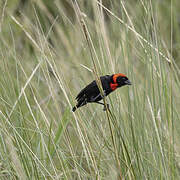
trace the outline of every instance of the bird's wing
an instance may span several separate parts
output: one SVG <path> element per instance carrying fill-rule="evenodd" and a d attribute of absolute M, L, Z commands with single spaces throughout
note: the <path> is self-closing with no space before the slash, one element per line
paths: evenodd
<path fill-rule="evenodd" d="M 98 99 L 100 95 L 99 89 L 97 85 L 95 80 L 93 81 L 83 89 L 80 92 L 77 96 L 76 98 L 77 100 L 78 101 L 83 98 L 83 99 L 86 98 L 90 100 L 91 99 L 92 101 L 92 97 L 94 99 Z M 107 93 L 108 90 L 109 92 L 109 88 L 110 76 L 109 75 L 103 76 L 100 77 L 102 84 L 105 95 L 105 96 L 110 93 Z"/>
<path fill-rule="evenodd" d="M 77 100 L 77 101 L 81 98 L 86 94 L 87 94 L 88 91 L 97 87 L 96 81 L 94 81 L 92 82 L 80 91 L 76 98 Z"/>
<path fill-rule="evenodd" d="M 100 92 L 99 93 L 98 95 L 94 97 L 92 96 L 90 101 L 93 102 L 95 102 L 101 100 L 103 98 L 104 98 L 104 96 L 108 95 L 106 94 L 106 90 L 103 91 L 104 93 L 103 97 Z"/>

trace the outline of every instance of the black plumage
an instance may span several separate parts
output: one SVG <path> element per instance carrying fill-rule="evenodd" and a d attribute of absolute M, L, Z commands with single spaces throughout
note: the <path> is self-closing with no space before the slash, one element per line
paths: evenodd
<path fill-rule="evenodd" d="M 77 96 L 76 98 L 77 102 L 77 105 L 73 107 L 72 111 L 74 112 L 76 109 L 87 104 L 88 103 L 93 103 L 91 102 L 105 105 L 104 104 L 99 102 L 103 97 L 100 92 L 96 82 L 95 80 L 93 81 L 83 89 L 80 92 Z M 104 96 L 106 96 L 108 95 L 117 88 L 122 86 L 124 85 L 131 84 L 127 77 L 123 74 L 119 73 L 119 74 L 101 76 L 100 78 L 102 85 Z"/>

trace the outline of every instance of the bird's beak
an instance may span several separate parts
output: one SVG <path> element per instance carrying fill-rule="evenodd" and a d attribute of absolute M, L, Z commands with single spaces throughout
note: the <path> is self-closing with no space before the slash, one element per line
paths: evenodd
<path fill-rule="evenodd" d="M 124 82 L 128 85 L 132 85 L 132 83 L 128 80 L 127 80 Z"/>

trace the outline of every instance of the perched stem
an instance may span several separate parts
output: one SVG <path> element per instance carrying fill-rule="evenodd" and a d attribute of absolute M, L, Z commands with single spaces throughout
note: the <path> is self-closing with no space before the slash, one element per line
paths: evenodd
<path fill-rule="evenodd" d="M 91 40 L 90 35 L 87 29 L 84 19 L 81 16 L 80 18 L 80 24 L 81 22 L 83 32 L 85 36 L 86 42 L 87 40 L 87 45 L 88 45 L 94 69 L 93 71 L 95 75 L 96 79 L 97 85 L 100 91 L 102 97 L 104 97 L 103 100 L 105 108 L 106 109 L 107 109 L 106 113 L 108 120 L 109 127 L 112 140 L 112 142 L 115 154 L 115 159 L 116 159 L 119 171 L 119 175 L 118 179 L 122 180 L 120 179 L 122 179 L 121 167 L 120 162 L 118 155 L 118 152 L 116 143 L 115 136 L 113 132 L 113 129 L 111 120 L 110 115 L 111 113 L 106 102 L 106 101 L 103 90 L 101 81 L 99 75 L 98 77 L 98 72 L 95 61 L 93 57 L 93 55 L 92 48 L 95 52 L 95 49 L 93 48 L 93 44 Z M 79 10 L 79 15 L 81 15 L 81 14 L 78 4 L 76 2 L 76 4 L 78 7 L 77 9 Z"/>

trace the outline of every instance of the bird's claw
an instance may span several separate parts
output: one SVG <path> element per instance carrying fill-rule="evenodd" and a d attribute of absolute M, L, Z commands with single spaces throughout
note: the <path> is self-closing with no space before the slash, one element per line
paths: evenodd
<path fill-rule="evenodd" d="M 107 111 L 109 108 L 109 104 L 105 104 L 107 105 L 104 105 L 103 111 Z"/>

